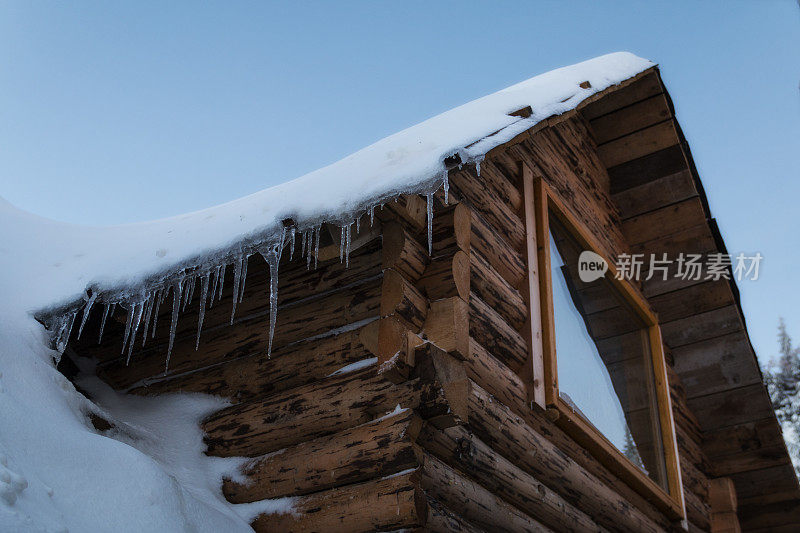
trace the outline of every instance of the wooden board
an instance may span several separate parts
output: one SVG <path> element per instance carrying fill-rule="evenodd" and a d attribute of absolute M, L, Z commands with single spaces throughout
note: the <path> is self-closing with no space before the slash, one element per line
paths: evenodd
<path fill-rule="evenodd" d="M 736 332 L 744 331 L 739 310 L 735 305 L 729 305 L 703 313 L 668 322 L 662 324 L 662 334 L 667 345 L 674 350 L 679 347 Z"/>
<path fill-rule="evenodd" d="M 590 121 L 596 143 L 602 144 L 624 136 L 634 132 L 669 119 L 672 115 L 665 95 L 661 93 L 599 117 Z"/>
<path fill-rule="evenodd" d="M 613 167 L 642 157 L 680 143 L 675 121 L 668 120 L 598 146 L 598 155 L 607 168 Z"/>
<path fill-rule="evenodd" d="M 696 415 L 703 428 L 707 431 L 712 431 L 771 416 L 773 412 L 765 387 L 761 382 L 756 384 L 698 397 L 688 400 L 688 405 Z"/>
<path fill-rule="evenodd" d="M 739 331 L 730 334 L 690 344 L 683 345 L 673 349 L 672 353 L 675 363 L 675 369 L 681 376 L 682 382 L 688 398 L 710 394 L 741 386 L 761 383 L 761 374 L 745 333 Z"/>
<path fill-rule="evenodd" d="M 697 196 L 697 192 L 693 178 L 689 170 L 684 170 L 617 193 L 612 196 L 623 220 L 636 216 Z"/>
<path fill-rule="evenodd" d="M 663 90 L 660 78 L 657 70 L 646 74 L 640 78 L 624 87 L 620 88 L 615 88 L 596 101 L 589 104 L 582 108 L 581 112 L 587 119 L 593 119 L 621 108 L 661 93 Z"/>

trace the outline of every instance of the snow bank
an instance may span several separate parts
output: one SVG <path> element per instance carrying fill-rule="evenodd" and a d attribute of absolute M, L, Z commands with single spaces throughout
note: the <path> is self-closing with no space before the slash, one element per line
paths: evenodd
<path fill-rule="evenodd" d="M 544 74 L 452 110 L 382 140 L 338 162 L 297 179 L 220 206 L 160 221 L 111 227 L 87 227 L 58 223 L 19 210 L 0 198 L 0 482 L 0 531 L 248 531 L 248 518 L 263 509 L 291 513 L 292 499 L 271 501 L 236 509 L 221 500 L 220 476 L 232 463 L 205 457 L 197 421 L 220 406 L 218 400 L 185 394 L 160 399 L 123 398 L 95 381 L 82 381 L 82 385 L 94 392 L 100 406 L 86 400 L 52 364 L 59 354 L 47 347 L 52 338 L 33 317 L 34 313 L 61 308 L 53 327 L 68 326 L 83 303 L 121 304 L 137 319 L 129 325 L 134 338 L 140 322 L 170 290 L 176 301 L 199 281 L 204 300 L 222 265 L 233 264 L 237 279 L 244 283 L 246 256 L 260 251 L 272 266 L 273 298 L 277 281 L 277 262 L 285 244 L 299 235 L 307 250 L 319 242 L 319 228 L 323 222 L 340 223 L 346 242 L 352 224 L 375 207 L 403 192 L 429 194 L 446 182 L 445 158 L 457 154 L 463 164 L 478 164 L 488 151 L 552 115 L 566 112 L 590 96 L 654 65 L 629 53 L 615 53 Z M 115 427 L 101 434 L 90 425 L 87 413 L 102 413 Z M 534 111 L 529 119 L 507 115 L 528 105 Z M 296 226 L 289 236 L 283 229 L 283 219 L 291 218 Z M 578 86 L 587 80 L 592 86 L 586 90 Z"/>

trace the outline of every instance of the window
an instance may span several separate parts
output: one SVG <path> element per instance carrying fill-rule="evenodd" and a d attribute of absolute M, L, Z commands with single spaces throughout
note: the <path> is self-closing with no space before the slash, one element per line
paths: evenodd
<path fill-rule="evenodd" d="M 581 253 L 588 250 L 602 255 L 593 235 L 570 214 L 542 181 L 538 180 L 534 186 L 536 199 L 525 200 L 534 204 L 538 255 L 546 406 L 559 425 L 619 477 L 674 518 L 682 518 L 684 513 L 665 363 L 657 320 L 646 302 L 627 281 L 616 279 L 614 264 L 606 259 L 609 270 L 592 281 L 583 281 L 578 273 Z"/>

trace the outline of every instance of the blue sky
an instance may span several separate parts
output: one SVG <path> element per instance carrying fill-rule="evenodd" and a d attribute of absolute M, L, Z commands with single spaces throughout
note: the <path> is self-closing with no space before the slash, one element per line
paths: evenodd
<path fill-rule="evenodd" d="M 761 279 L 739 283 L 752 340 L 763 361 L 775 354 L 777 317 L 784 316 L 790 332 L 800 342 L 800 282 L 796 274 L 800 260 L 800 11 L 796 0 L 670 2 L 284 2 L 39 2 L 7 0 L 0 5 L 0 196 L 23 208 L 55 219 L 90 224 L 124 223 L 174 215 L 218 204 L 287 180 L 334 161 L 378 139 L 455 106 L 547 70 L 613 51 L 628 50 L 658 62 L 730 252 L 762 252 Z"/>

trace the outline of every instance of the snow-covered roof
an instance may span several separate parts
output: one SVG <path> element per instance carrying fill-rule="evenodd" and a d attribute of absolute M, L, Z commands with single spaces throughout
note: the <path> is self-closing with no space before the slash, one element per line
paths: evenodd
<path fill-rule="evenodd" d="M 101 292 L 122 290 L 127 298 L 184 268 L 230 261 L 244 248 L 251 253 L 260 246 L 280 240 L 284 220 L 291 217 L 300 231 L 328 222 L 347 223 L 372 206 L 385 202 L 400 193 L 425 192 L 438 188 L 446 175 L 445 158 L 458 153 L 463 164 L 479 162 L 490 149 L 502 144 L 546 118 L 569 111 L 590 96 L 654 66 L 652 62 L 621 51 L 548 72 L 453 109 L 383 139 L 328 166 L 282 184 L 212 208 L 151 222 L 105 227 L 88 227 L 58 223 L 18 211 L 7 203 L 0 203 L 1 226 L 5 229 L 1 244 L 17 258 L 5 267 L 5 279 L 29 280 L 18 298 L 27 311 L 37 311 L 82 299 L 88 287 Z M 508 114 L 529 105 L 532 115 L 526 118 Z M 579 86 L 588 80 L 589 88 Z"/>

